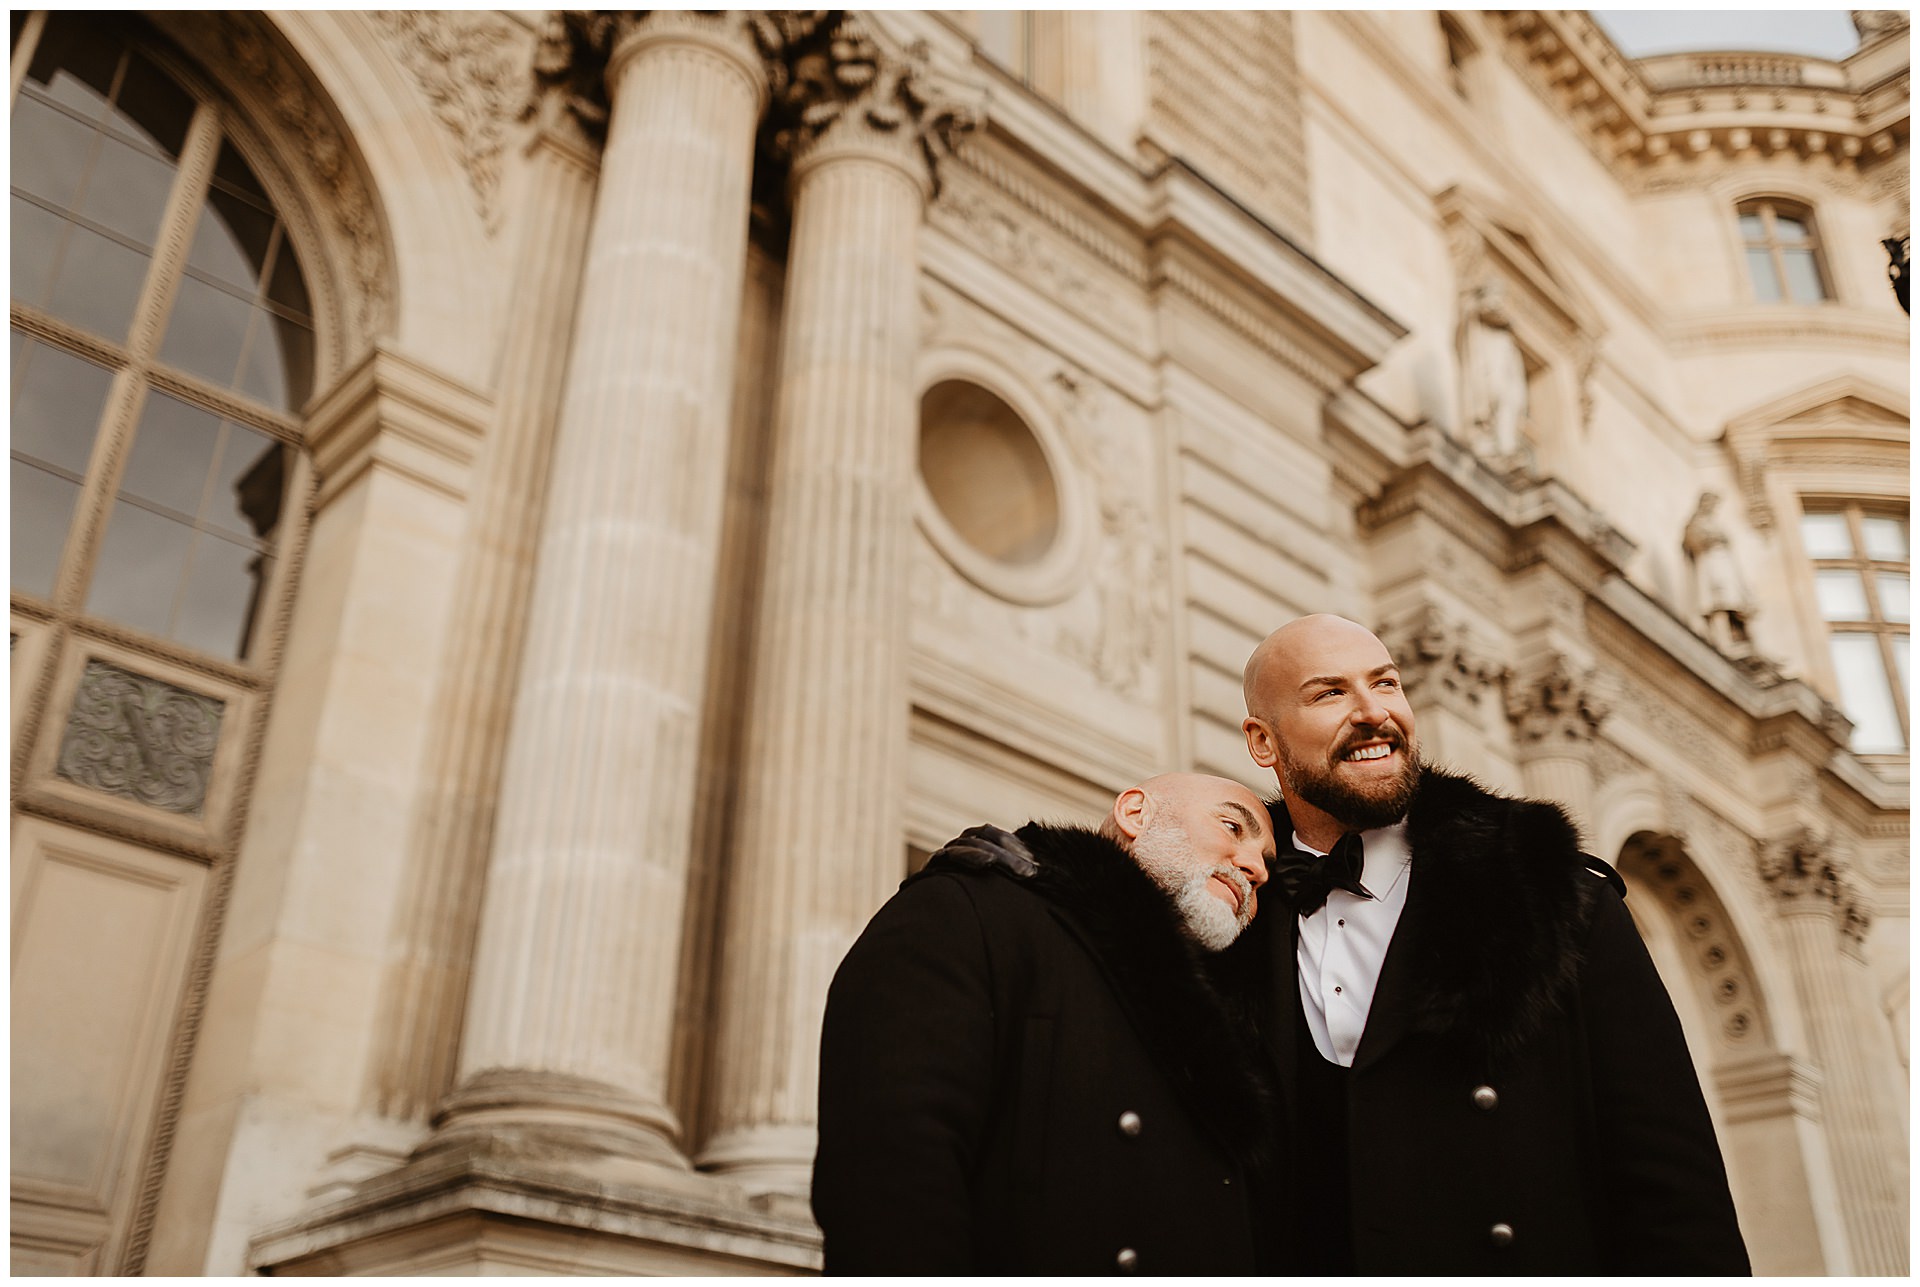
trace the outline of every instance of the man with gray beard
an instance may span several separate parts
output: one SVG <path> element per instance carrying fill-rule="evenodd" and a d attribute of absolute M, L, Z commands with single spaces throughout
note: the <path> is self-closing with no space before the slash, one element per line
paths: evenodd
<path fill-rule="evenodd" d="M 1016 832 L 974 829 L 996 861 L 969 870 L 962 845 L 904 884 L 850 950 L 830 989 L 822 1033 L 819 1132 L 812 1192 L 828 1273 L 1241 1274 L 1253 1272 L 1255 1236 L 1247 1198 L 1273 1138 L 1272 1072 L 1233 1000 L 1218 989 L 1208 967 L 1250 923 L 1275 845 L 1263 803 L 1240 783 L 1194 774 L 1166 774 L 1121 792 L 1098 830 L 1031 823 Z"/>

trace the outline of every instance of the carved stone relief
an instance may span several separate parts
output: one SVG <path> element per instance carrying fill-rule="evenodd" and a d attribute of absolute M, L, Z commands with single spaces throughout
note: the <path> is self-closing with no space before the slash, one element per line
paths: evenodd
<path fill-rule="evenodd" d="M 1084 315 L 1098 316 L 1106 294 L 1063 252 L 1014 210 L 1005 208 L 976 183 L 963 180 L 951 184 L 929 211 L 929 220 L 978 250 L 1016 276 L 1036 286 L 1050 298 Z"/>
<path fill-rule="evenodd" d="M 96 660 L 90 660 L 82 675 L 56 765 L 56 775 L 81 786 L 126 798 L 153 807 L 197 818 L 202 813 L 219 737 L 224 702 Z"/>
<path fill-rule="evenodd" d="M 525 105 L 530 82 L 520 39 L 513 27 L 481 15 L 456 11 L 375 11 L 371 17 L 394 44 L 402 61 L 433 108 L 436 118 L 451 132 L 478 211 L 489 235 L 497 233 L 500 225 L 501 155 L 508 127 Z"/>
<path fill-rule="evenodd" d="M 1066 367 L 1054 372 L 1048 388 L 1059 410 L 1061 427 L 1078 461 L 1095 485 L 1100 531 L 1092 569 L 1093 590 L 1098 606 L 1097 624 L 1091 634 L 1068 636 L 1065 651 L 1086 663 L 1103 686 L 1122 692 L 1136 692 L 1152 673 L 1166 625 L 1166 604 L 1158 589 L 1167 583 L 1168 565 L 1148 500 L 1127 483 L 1127 478 L 1151 476 L 1122 466 L 1126 451 L 1109 439 L 1101 414 L 1105 391 L 1087 374 Z"/>
<path fill-rule="evenodd" d="M 1740 1045 L 1760 1034 L 1763 1025 L 1749 966 L 1721 902 L 1680 842 L 1668 836 L 1637 840 L 1622 857 L 1622 865 L 1657 889 L 1677 931 L 1676 939 L 1701 973 L 1703 989 L 1710 1002 L 1719 1036 L 1729 1044 Z"/>
<path fill-rule="evenodd" d="M 1810 826 L 1802 825 L 1776 838 L 1756 844 L 1756 865 L 1763 880 L 1783 902 L 1791 904 L 1829 903 L 1834 908 L 1838 931 L 1856 947 L 1863 943 L 1873 920 L 1854 882 L 1844 846 Z"/>
<path fill-rule="evenodd" d="M 1602 692 L 1596 668 L 1577 669 L 1567 657 L 1556 652 L 1509 680 L 1506 687 L 1506 712 L 1514 725 L 1516 739 L 1523 747 L 1590 743 L 1611 709 L 1611 702 Z"/>
<path fill-rule="evenodd" d="M 1410 698 L 1425 696 L 1476 712 L 1510 679 L 1510 669 L 1490 658 L 1484 645 L 1464 623 L 1448 617 L 1432 604 L 1424 604 L 1412 615 L 1383 627 L 1379 636 L 1400 668 L 1403 685 Z"/>

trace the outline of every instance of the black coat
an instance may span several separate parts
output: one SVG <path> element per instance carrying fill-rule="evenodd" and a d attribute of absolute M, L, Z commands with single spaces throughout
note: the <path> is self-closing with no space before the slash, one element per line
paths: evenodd
<path fill-rule="evenodd" d="M 913 877 L 875 917 L 844 960 L 830 988 L 822 1038 L 818 1149 L 811 1191 L 828 1273 L 1214 1274 L 1249 1273 L 1254 1267 L 1248 1175 L 1272 1126 L 1273 1092 L 1258 1045 L 1230 1022 L 1196 952 L 1179 933 L 1170 901 L 1116 845 L 1089 831 L 1031 825 L 1018 833 L 1041 863 L 1039 875 L 1017 880 L 993 871 L 935 870 Z"/>
<path fill-rule="evenodd" d="M 1713 1129 L 1675 1011 L 1621 899 L 1584 863 L 1573 826 L 1555 805 L 1496 797 L 1466 779 L 1430 770 L 1409 813 L 1410 885 L 1347 1083 L 1352 1247 L 1356 1271 L 1365 1274 L 1747 1274 L 1750 1270 Z M 1297 921 L 1275 897 L 1229 956 L 1251 974 L 1276 981 L 1264 1034 L 1291 1106 L 1300 1044 L 1318 1059 L 1298 1025 Z M 1296 1209 L 1303 1177 L 1285 1166 L 1259 1203 L 1270 1214 Z M 1263 1270 L 1293 1269 L 1298 1230 L 1264 1248 Z M 1272 806 L 1276 836 L 1292 834 L 1283 805 Z"/>

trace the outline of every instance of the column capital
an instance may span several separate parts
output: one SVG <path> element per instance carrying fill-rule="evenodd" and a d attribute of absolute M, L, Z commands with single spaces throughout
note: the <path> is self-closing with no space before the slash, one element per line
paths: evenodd
<path fill-rule="evenodd" d="M 882 38 L 867 20 L 849 11 L 765 11 L 754 15 L 753 28 L 773 79 L 767 138 L 774 157 L 798 169 L 828 141 L 907 163 L 929 196 L 938 192 L 938 165 L 956 146 L 959 135 L 981 123 L 983 95 L 969 92 L 931 70 L 927 48 L 921 41 L 903 49 Z"/>
<path fill-rule="evenodd" d="M 1564 653 L 1553 652 L 1540 657 L 1507 682 L 1506 712 L 1514 725 L 1516 740 L 1523 749 L 1568 751 L 1589 749 L 1612 706 L 1602 690 L 1595 667 L 1580 665 Z"/>
<path fill-rule="evenodd" d="M 1401 670 L 1402 682 L 1410 696 L 1428 696 L 1445 703 L 1451 700 L 1477 711 L 1486 697 L 1511 680 L 1511 670 L 1492 658 L 1483 641 L 1466 625 L 1429 602 L 1382 628 L 1378 633 Z"/>
<path fill-rule="evenodd" d="M 761 30 L 765 15 L 734 11 L 668 11 L 554 11 L 549 17 L 533 58 L 535 89 L 525 115 L 559 110 L 571 116 L 587 137 L 603 142 L 607 130 L 611 96 L 628 62 L 647 40 L 692 39 L 733 58 L 764 104 L 769 73 L 759 60 L 769 52 Z"/>
<path fill-rule="evenodd" d="M 1759 873 L 1787 910 L 1833 915 L 1843 936 L 1856 948 L 1862 946 L 1873 919 L 1857 889 L 1845 845 L 1813 826 L 1802 824 L 1776 837 L 1756 842 L 1756 861 Z"/>

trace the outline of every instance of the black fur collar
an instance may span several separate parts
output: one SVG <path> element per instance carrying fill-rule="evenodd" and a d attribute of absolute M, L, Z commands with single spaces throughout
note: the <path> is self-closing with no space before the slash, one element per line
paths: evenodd
<path fill-rule="evenodd" d="M 1468 777 L 1428 767 L 1408 814 L 1412 885 L 1388 960 L 1407 954 L 1398 977 L 1410 980 L 1403 1003 L 1413 1031 L 1467 1039 L 1493 1058 L 1513 1054 L 1565 1005 L 1581 965 L 1581 948 L 1593 898 L 1606 887 L 1583 863 L 1575 827 L 1558 805 L 1490 793 Z M 1292 834 L 1283 804 L 1270 804 L 1277 836 Z"/>
<path fill-rule="evenodd" d="M 1086 828 L 1029 823 L 1017 833 L 1038 859 L 1038 873 L 1019 881 L 1063 912 L 1102 967 L 1156 1063 L 1187 1106 L 1195 1122 L 1245 1167 L 1262 1166 L 1274 1116 L 1275 1091 L 1268 1061 L 1255 1032 L 1240 1017 L 1245 1010 L 1219 988 L 1208 967 L 1210 958 L 1184 938 L 1172 900 L 1111 840 Z"/>

